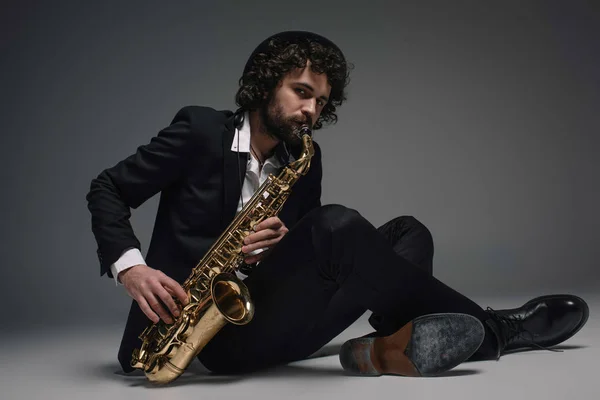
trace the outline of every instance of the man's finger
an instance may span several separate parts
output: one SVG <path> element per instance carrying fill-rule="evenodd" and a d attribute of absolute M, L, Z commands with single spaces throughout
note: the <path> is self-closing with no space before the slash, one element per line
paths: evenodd
<path fill-rule="evenodd" d="M 269 228 L 276 230 L 280 228 L 283 224 L 281 220 L 277 217 L 271 217 L 266 219 L 260 223 L 256 225 L 255 225 L 254 229 L 256 232 Z"/>
<path fill-rule="evenodd" d="M 188 296 L 180 284 L 176 281 L 171 278 L 165 276 L 165 278 L 161 281 L 164 286 L 169 290 L 171 294 L 179 300 L 183 306 L 186 306 L 189 302 Z"/>
<path fill-rule="evenodd" d="M 167 306 L 171 313 L 174 317 L 178 317 L 180 313 L 180 311 L 178 307 L 174 301 L 172 296 L 161 286 L 158 290 L 157 296 L 162 300 L 163 304 Z"/>
<path fill-rule="evenodd" d="M 159 319 L 158 315 L 153 311 L 144 297 L 140 294 L 139 294 L 136 299 L 137 302 L 140 308 L 144 313 L 152 322 L 156 323 L 160 320 Z"/>
<path fill-rule="evenodd" d="M 275 238 L 275 239 L 266 240 L 248 245 L 244 246 L 242 246 L 242 252 L 245 254 L 251 253 L 253 251 L 258 249 L 267 248 L 273 247 L 275 245 L 279 242 L 279 238 Z"/>
<path fill-rule="evenodd" d="M 265 229 L 259 232 L 253 233 L 252 233 L 245 238 L 244 240 L 244 244 L 249 244 L 268 239 L 277 237 L 280 235 L 277 231 L 270 229 Z"/>
<path fill-rule="evenodd" d="M 245 258 L 245 263 L 250 265 L 262 260 L 266 252 L 261 252 L 261 253 Z"/>
<path fill-rule="evenodd" d="M 169 315 L 161 304 L 158 298 L 154 293 L 150 292 L 147 296 L 145 296 L 147 300 L 149 305 L 159 316 L 162 320 L 168 324 L 174 323 Z"/>

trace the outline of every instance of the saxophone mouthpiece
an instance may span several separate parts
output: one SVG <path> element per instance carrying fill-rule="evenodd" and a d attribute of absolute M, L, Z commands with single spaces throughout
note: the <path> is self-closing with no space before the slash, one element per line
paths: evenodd
<path fill-rule="evenodd" d="M 301 136 L 308 135 L 311 137 L 312 137 L 312 131 L 310 127 L 306 125 L 303 125 L 300 131 L 301 132 Z"/>
<path fill-rule="evenodd" d="M 303 135 L 308 134 L 312 139 L 312 135 L 313 133 L 311 128 L 313 124 L 312 122 L 312 118 L 309 116 L 307 116 L 307 119 L 300 129 L 300 137 L 305 136 Z"/>

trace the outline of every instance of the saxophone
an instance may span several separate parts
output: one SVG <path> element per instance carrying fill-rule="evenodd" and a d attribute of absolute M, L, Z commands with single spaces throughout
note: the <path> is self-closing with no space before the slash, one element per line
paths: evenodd
<path fill-rule="evenodd" d="M 241 251 L 244 238 L 252 232 L 255 225 L 267 218 L 277 216 L 291 192 L 291 188 L 300 177 L 308 172 L 314 152 L 310 128 L 303 126 L 299 133 L 302 138 L 303 149 L 299 158 L 285 167 L 278 177 L 270 175 L 198 263 L 182 286 L 188 297 L 189 302 L 181 311 L 179 317 L 170 325 L 161 320 L 157 323 L 150 323 L 139 337 L 142 341 L 140 348 L 133 351 L 131 363 L 132 367 L 143 370 L 150 383 L 167 384 L 178 378 L 207 344 L 227 322 L 237 325 L 247 324 L 253 318 L 254 308 L 246 285 L 234 275 L 245 258 Z M 175 300 L 180 309 L 182 305 L 179 301 Z"/>

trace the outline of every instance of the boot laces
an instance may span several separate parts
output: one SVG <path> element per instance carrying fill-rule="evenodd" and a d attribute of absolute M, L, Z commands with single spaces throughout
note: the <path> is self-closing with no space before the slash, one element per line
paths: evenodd
<path fill-rule="evenodd" d="M 524 322 L 522 316 L 516 315 L 507 316 L 498 313 L 490 307 L 487 307 L 488 313 L 498 322 L 503 335 L 506 339 L 505 347 L 517 339 L 523 339 L 528 342 L 532 346 L 544 350 L 556 352 L 562 352 L 562 350 L 549 348 L 535 343 L 534 339 L 534 335 L 523 326 Z"/>

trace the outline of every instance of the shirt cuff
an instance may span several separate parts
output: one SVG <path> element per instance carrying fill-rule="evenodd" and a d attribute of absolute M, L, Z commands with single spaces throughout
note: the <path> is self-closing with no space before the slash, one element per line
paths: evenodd
<path fill-rule="evenodd" d="M 120 258 L 110 267 L 115 281 L 115 285 L 122 285 L 118 278 L 118 274 L 123 271 L 133 266 L 141 264 L 145 265 L 146 263 L 139 249 L 135 248 L 130 248 L 124 252 Z"/>

